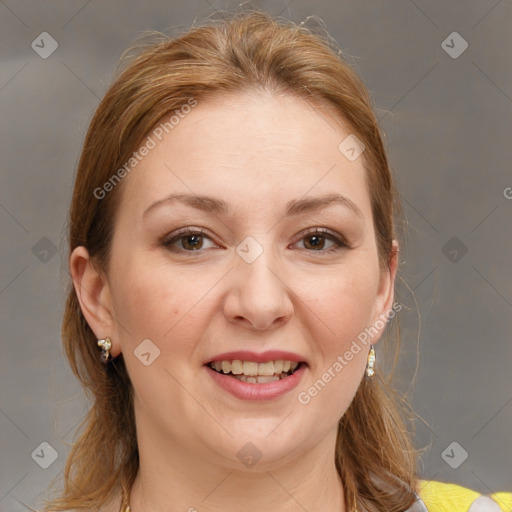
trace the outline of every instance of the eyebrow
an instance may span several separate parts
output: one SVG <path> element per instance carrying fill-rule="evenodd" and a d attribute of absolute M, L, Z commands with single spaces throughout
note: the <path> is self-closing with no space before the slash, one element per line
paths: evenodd
<path fill-rule="evenodd" d="M 364 221 L 363 213 L 352 200 L 347 197 L 340 194 L 329 194 L 323 196 L 292 200 L 286 203 L 286 215 L 290 216 L 297 215 L 308 212 L 314 212 L 335 204 L 342 205 L 350 210 Z M 160 206 L 168 204 L 177 201 L 194 208 L 208 213 L 212 213 L 220 215 L 228 215 L 230 210 L 228 204 L 223 200 L 203 195 L 185 194 L 172 194 L 153 203 L 143 212 L 143 218 L 151 211 Z"/>

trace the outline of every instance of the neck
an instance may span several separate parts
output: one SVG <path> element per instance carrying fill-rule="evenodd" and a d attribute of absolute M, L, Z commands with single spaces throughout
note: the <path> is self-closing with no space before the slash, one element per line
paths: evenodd
<path fill-rule="evenodd" d="M 292 458 L 288 457 L 286 462 L 275 461 L 271 464 L 262 465 L 257 464 L 250 468 L 242 469 L 220 464 L 201 454 L 196 453 L 168 439 L 163 448 L 162 439 L 155 435 L 139 436 L 139 470 L 129 497 L 131 512 L 162 512 L 179 511 L 198 512 L 236 511 L 259 512 L 264 509 L 282 512 L 294 512 L 298 510 L 318 510 L 320 502 L 322 512 L 347 512 L 342 484 L 334 463 L 335 431 L 311 449 Z"/>

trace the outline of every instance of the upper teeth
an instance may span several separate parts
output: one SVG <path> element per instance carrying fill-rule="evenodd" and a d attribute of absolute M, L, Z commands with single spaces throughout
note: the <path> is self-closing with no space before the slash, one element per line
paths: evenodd
<path fill-rule="evenodd" d="M 210 363 L 211 367 L 220 372 L 227 373 L 231 373 L 235 375 L 258 376 L 258 375 L 265 376 L 279 375 L 283 372 L 293 371 L 298 367 L 299 363 L 294 361 L 288 361 L 278 360 L 261 363 L 250 361 L 232 360 L 234 361 L 223 360 L 225 361 L 215 361 Z"/>

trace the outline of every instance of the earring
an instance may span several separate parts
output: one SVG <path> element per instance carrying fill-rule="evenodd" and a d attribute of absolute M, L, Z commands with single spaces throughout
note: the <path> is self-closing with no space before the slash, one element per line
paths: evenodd
<path fill-rule="evenodd" d="M 103 363 L 107 363 L 110 357 L 110 350 L 112 345 L 111 341 L 112 340 L 108 337 L 104 339 L 98 340 L 97 344 L 102 348 L 101 358 Z"/>
<path fill-rule="evenodd" d="M 375 350 L 373 345 L 371 345 L 370 348 L 368 355 L 366 370 L 366 374 L 369 378 L 373 376 L 375 373 L 374 367 L 376 359 L 376 357 Z"/>

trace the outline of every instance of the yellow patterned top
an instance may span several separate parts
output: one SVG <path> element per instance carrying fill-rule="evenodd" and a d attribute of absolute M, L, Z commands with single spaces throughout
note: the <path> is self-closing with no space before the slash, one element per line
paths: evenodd
<path fill-rule="evenodd" d="M 483 495 L 470 489 L 465 488 L 457 485 L 431 481 L 421 481 L 419 494 L 425 505 L 428 512 L 512 512 L 512 492 L 500 492 L 488 495 Z"/>

